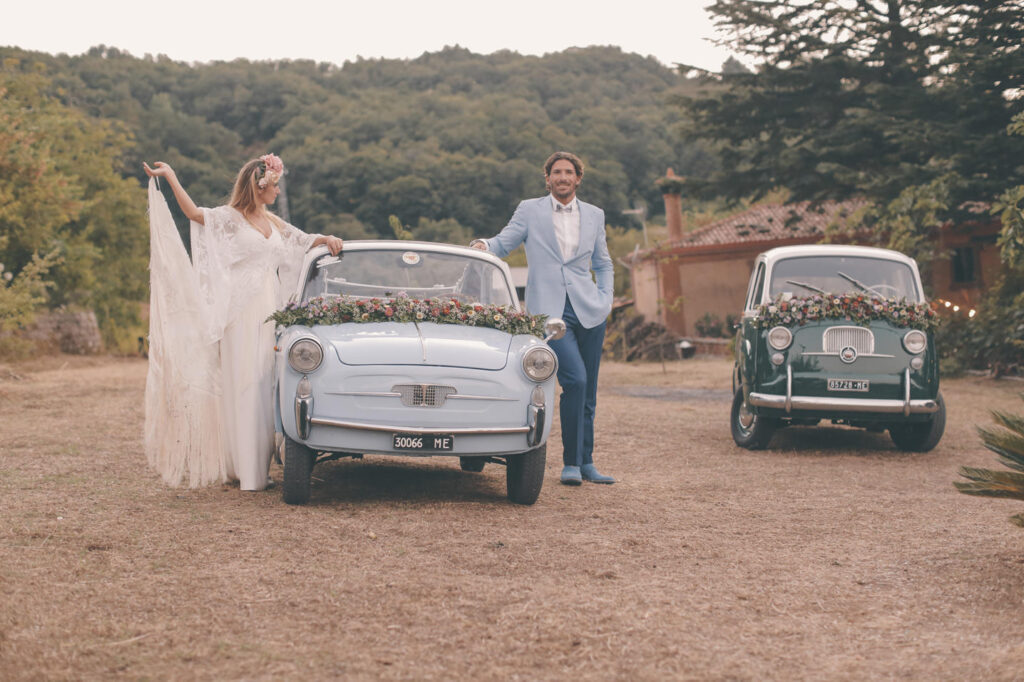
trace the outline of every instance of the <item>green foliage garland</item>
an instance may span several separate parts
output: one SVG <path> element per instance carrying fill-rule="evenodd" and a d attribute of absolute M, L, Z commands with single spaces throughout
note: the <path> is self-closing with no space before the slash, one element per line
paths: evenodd
<path fill-rule="evenodd" d="M 368 299 L 345 296 L 318 296 L 300 304 L 291 303 L 268 317 L 280 325 L 334 325 L 346 323 L 391 322 L 408 323 L 428 322 L 492 328 L 511 334 L 529 334 L 543 338 L 546 316 L 525 314 L 508 306 L 461 302 L 453 298 L 414 299 L 399 295 L 394 298 Z"/>
<path fill-rule="evenodd" d="M 866 296 L 859 294 L 829 294 L 804 297 L 787 297 L 781 293 L 772 303 L 758 306 L 755 322 L 759 328 L 769 328 L 779 325 L 792 326 L 820 320 L 847 320 L 859 325 L 868 326 L 872 320 L 883 320 L 901 327 L 910 327 L 926 331 L 935 329 L 940 324 L 936 313 L 928 304 Z"/>

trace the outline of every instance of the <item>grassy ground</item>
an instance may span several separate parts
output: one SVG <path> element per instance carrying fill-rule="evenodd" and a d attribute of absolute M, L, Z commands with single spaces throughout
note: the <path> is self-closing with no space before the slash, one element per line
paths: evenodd
<path fill-rule="evenodd" d="M 276 489 L 250 494 L 229 486 L 192 490 L 166 488 L 146 466 L 141 449 L 144 361 L 66 358 L 0 370 L 0 679 L 260 679 L 267 678 L 562 679 L 1020 679 L 1024 661 L 1021 633 L 1024 586 L 1024 532 L 1004 520 L 1023 504 L 959 495 L 951 485 L 961 464 L 998 467 L 973 432 L 991 408 L 1024 409 L 1016 394 L 1022 385 L 968 377 L 943 383 L 950 415 L 945 439 L 931 454 L 895 451 L 886 435 L 833 427 L 782 430 L 768 452 L 736 449 L 728 432 L 729 362 L 717 358 L 647 365 L 605 364 L 598 407 L 597 462 L 620 483 L 567 489 L 556 482 L 561 458 L 552 446 L 544 491 L 534 507 L 507 504 L 502 467 L 490 465 L 480 474 L 461 473 L 456 461 L 373 458 L 319 465 L 309 507 L 287 507 Z"/>

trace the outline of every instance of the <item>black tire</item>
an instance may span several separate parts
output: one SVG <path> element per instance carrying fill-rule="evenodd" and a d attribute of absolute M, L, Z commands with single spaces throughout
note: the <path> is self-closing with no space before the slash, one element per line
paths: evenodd
<path fill-rule="evenodd" d="M 481 472 L 484 468 L 487 458 L 485 457 L 460 457 L 460 467 L 462 471 L 476 473 Z"/>
<path fill-rule="evenodd" d="M 524 505 L 531 505 L 536 502 L 542 487 L 545 469 L 546 455 L 546 444 L 535 449 L 515 455 L 511 455 L 506 458 L 507 466 L 507 498 L 514 503 Z"/>
<path fill-rule="evenodd" d="M 940 441 L 944 432 L 946 420 L 946 409 L 942 393 L 938 392 L 936 400 L 939 408 L 928 422 L 908 424 L 890 425 L 889 430 L 890 437 L 896 446 L 903 451 L 926 452 L 932 450 Z"/>
<path fill-rule="evenodd" d="M 282 495 L 285 503 L 293 505 L 299 505 L 306 504 L 310 499 L 311 475 L 315 460 L 315 452 L 306 446 L 291 439 L 285 434 L 285 458 L 283 469 Z"/>
<path fill-rule="evenodd" d="M 755 450 L 767 447 L 778 425 L 778 421 L 774 419 L 761 417 L 751 413 L 745 402 L 742 387 L 738 387 L 735 392 L 731 410 L 730 423 L 732 436 L 736 444 L 746 449 Z"/>

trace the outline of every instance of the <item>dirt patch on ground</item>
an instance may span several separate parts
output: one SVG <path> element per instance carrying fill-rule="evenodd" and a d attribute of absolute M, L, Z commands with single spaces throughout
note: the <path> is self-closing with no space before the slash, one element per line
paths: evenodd
<path fill-rule="evenodd" d="M 736 449 L 728 431 L 730 363 L 722 358 L 639 365 L 605 364 L 598 407 L 597 461 L 619 484 L 565 489 L 556 482 L 561 456 L 552 446 L 544 490 L 533 508 L 506 503 L 503 468 L 491 464 L 480 474 L 462 473 L 454 460 L 373 458 L 318 466 L 310 506 L 286 507 L 277 489 L 251 494 L 230 486 L 197 490 L 167 489 L 146 466 L 140 445 L 145 361 L 59 358 L 44 363 L 52 369 L 0 366 L 0 677 L 9 679 L 222 678 L 608 679 L 1019 679 L 1023 668 L 1024 531 L 1005 521 L 1024 504 L 959 495 L 951 485 L 960 464 L 995 466 L 994 457 L 979 445 L 973 425 L 988 422 L 987 408 L 1021 409 L 1020 385 L 972 378 L 944 382 L 950 417 L 945 439 L 931 454 L 903 454 L 884 435 L 835 427 L 782 430 L 768 452 Z"/>

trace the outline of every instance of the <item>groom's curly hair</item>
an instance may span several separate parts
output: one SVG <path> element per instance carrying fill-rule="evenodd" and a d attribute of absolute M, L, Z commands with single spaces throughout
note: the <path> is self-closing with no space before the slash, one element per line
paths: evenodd
<path fill-rule="evenodd" d="M 560 160 L 567 160 L 573 165 L 578 178 L 582 178 L 584 174 L 584 165 L 581 159 L 573 153 L 565 151 L 556 151 L 544 162 L 544 173 L 545 177 L 549 176 L 553 165 Z"/>

